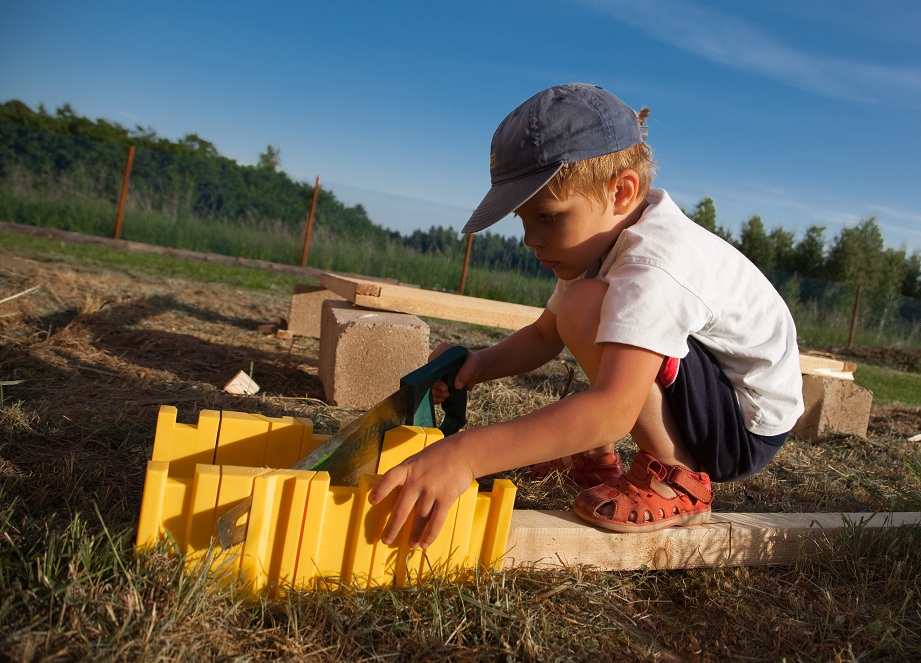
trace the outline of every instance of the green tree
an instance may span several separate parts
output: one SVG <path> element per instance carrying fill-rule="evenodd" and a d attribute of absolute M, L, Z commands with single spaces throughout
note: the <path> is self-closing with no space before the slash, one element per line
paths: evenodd
<path fill-rule="evenodd" d="M 281 160 L 280 156 L 281 152 L 280 147 L 269 144 L 266 148 L 265 152 L 259 154 L 259 157 L 257 167 L 272 172 L 276 172 L 280 167 Z"/>
<path fill-rule="evenodd" d="M 897 314 L 899 303 L 899 295 L 903 287 L 907 268 L 905 251 L 885 248 L 882 234 L 875 219 L 871 217 L 860 221 L 855 227 L 844 227 L 832 245 L 827 260 L 828 276 L 831 280 L 862 286 L 872 296 L 861 299 L 861 316 L 869 321 L 876 321 L 878 343 L 886 326 Z"/>
<path fill-rule="evenodd" d="M 887 293 L 894 293 L 902 291 L 907 265 L 903 250 L 886 249 L 881 231 L 875 218 L 871 217 L 859 222 L 855 227 L 844 227 L 833 243 L 829 251 L 827 263 L 827 277 L 832 280 L 871 288 Z"/>
<path fill-rule="evenodd" d="M 773 247 L 769 238 L 765 231 L 761 217 L 757 214 L 752 216 L 741 225 L 738 249 L 756 265 L 763 269 L 772 269 L 774 265 Z"/>
<path fill-rule="evenodd" d="M 808 228 L 802 240 L 796 244 L 791 254 L 791 270 L 803 276 L 817 278 L 822 278 L 825 271 L 825 260 L 826 242 L 825 235 L 826 227 L 814 225 Z"/>
<path fill-rule="evenodd" d="M 710 231 L 727 241 L 732 242 L 732 232 L 727 228 L 716 223 L 716 210 L 714 202 L 709 196 L 705 196 L 695 207 L 694 211 L 689 215 L 697 224 Z"/>
<path fill-rule="evenodd" d="M 771 247 L 773 258 L 773 268 L 787 272 L 794 271 L 793 267 L 794 257 L 795 235 L 792 231 L 788 231 L 780 226 L 776 226 L 771 232 L 768 237 Z"/>
<path fill-rule="evenodd" d="M 202 138 L 196 133 L 188 133 L 178 142 L 178 146 L 189 156 L 201 159 L 216 159 L 220 156 L 215 146 L 208 141 Z"/>
<path fill-rule="evenodd" d="M 906 272 L 902 287 L 902 294 L 907 297 L 917 298 L 921 298 L 921 251 L 916 251 L 906 260 Z"/>
<path fill-rule="evenodd" d="M 709 197 L 704 197 L 698 202 L 690 216 L 693 221 L 702 227 L 712 232 L 716 232 L 716 211 L 714 201 Z"/>

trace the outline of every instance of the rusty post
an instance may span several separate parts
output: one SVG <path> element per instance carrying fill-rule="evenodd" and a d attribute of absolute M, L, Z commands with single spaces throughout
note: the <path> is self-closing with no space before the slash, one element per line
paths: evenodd
<path fill-rule="evenodd" d="M 300 266 L 305 268 L 306 264 L 309 246 L 311 237 L 312 229 L 320 186 L 320 177 L 317 175 L 314 189 L 311 206 L 308 218 Z"/>
<path fill-rule="evenodd" d="M 129 147 L 123 181 L 118 205 L 116 223 L 114 233 L 114 239 L 119 239 L 121 230 L 126 199 L 135 149 L 135 147 L 132 143 Z"/>
<path fill-rule="evenodd" d="M 858 315 L 858 309 L 861 296 L 862 285 L 858 283 L 856 290 L 851 323 L 850 328 L 847 345 L 849 350 L 852 346 Z"/>
<path fill-rule="evenodd" d="M 461 281 L 459 290 L 459 294 L 463 295 L 465 287 L 469 264 L 473 239 L 473 233 L 469 233 L 468 239 L 463 267 Z"/>

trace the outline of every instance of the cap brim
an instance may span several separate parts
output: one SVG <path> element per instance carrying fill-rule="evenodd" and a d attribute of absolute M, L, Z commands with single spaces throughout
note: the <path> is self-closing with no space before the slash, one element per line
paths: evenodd
<path fill-rule="evenodd" d="M 526 202 L 552 179 L 562 167 L 563 163 L 558 163 L 516 179 L 493 185 L 474 212 L 462 230 L 462 233 L 474 233 L 493 225 L 513 212 Z"/>

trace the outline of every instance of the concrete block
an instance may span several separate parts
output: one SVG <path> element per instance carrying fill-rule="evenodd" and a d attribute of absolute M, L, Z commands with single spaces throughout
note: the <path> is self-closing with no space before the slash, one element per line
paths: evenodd
<path fill-rule="evenodd" d="M 414 315 L 371 310 L 357 307 L 348 302 L 328 300 L 323 303 L 319 356 L 319 373 L 327 401 L 335 405 L 366 409 L 372 407 L 398 389 L 400 378 L 426 363 L 429 353 L 429 326 Z"/>
<path fill-rule="evenodd" d="M 872 392 L 850 380 L 818 375 L 804 374 L 803 379 L 804 414 L 799 419 L 792 432 L 799 437 L 807 439 L 818 439 L 833 432 L 866 437 L 873 397 Z"/>
<path fill-rule="evenodd" d="M 343 297 L 320 285 L 295 284 L 290 306 L 287 331 L 292 335 L 305 336 L 319 339 L 321 330 L 322 305 L 325 300 L 345 301 Z"/>

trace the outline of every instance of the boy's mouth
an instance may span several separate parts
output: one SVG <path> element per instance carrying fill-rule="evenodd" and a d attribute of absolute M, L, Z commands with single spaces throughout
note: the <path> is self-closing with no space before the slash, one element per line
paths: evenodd
<path fill-rule="evenodd" d="M 539 260 L 543 267 L 552 270 L 556 268 L 560 263 L 559 261 L 554 261 L 541 259 Z"/>

